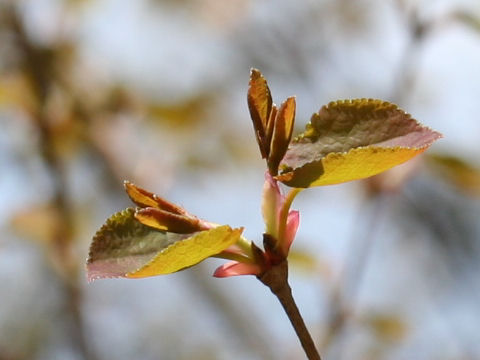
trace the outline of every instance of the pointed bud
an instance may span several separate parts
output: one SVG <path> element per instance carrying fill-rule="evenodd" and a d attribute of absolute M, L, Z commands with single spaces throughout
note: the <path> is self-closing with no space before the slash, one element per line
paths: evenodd
<path fill-rule="evenodd" d="M 278 230 L 278 220 L 279 212 L 283 204 L 284 199 L 277 182 L 268 171 L 266 171 L 262 197 L 262 212 L 264 220 L 266 227 L 266 233 L 276 237 Z"/>
<path fill-rule="evenodd" d="M 299 212 L 300 211 L 293 210 L 291 211 L 290 211 L 288 215 L 284 238 L 284 243 L 282 244 L 283 250 L 282 248 L 283 254 L 287 255 L 294 240 L 299 224 L 300 219 Z"/>
<path fill-rule="evenodd" d="M 151 207 L 139 209 L 135 212 L 135 217 L 138 221 L 147 226 L 163 231 L 167 231 L 180 234 L 187 234 L 210 229 L 210 227 L 204 222 L 197 218 L 175 214 L 159 209 Z"/>
<path fill-rule="evenodd" d="M 258 275 L 261 273 L 261 269 L 258 264 L 244 263 L 234 261 L 227 263 L 222 265 L 216 269 L 213 275 L 214 277 L 221 278 L 233 276 L 244 275 Z"/>
<path fill-rule="evenodd" d="M 271 138 L 270 150 L 268 158 L 268 165 L 270 173 L 274 176 L 278 175 L 278 167 L 288 148 L 292 135 L 295 117 L 295 110 L 296 108 L 295 97 L 290 97 L 282 104 L 276 115 L 275 120 L 272 139 Z"/>
<path fill-rule="evenodd" d="M 267 125 L 266 132 L 265 145 L 267 157 L 268 160 L 271 148 L 271 144 L 274 130 L 276 116 L 278 111 L 276 106 L 274 105 L 273 104 L 272 108 Z"/>
<path fill-rule="evenodd" d="M 132 183 L 128 181 L 124 181 L 124 187 L 128 195 L 133 202 L 138 206 L 143 208 L 146 207 L 158 207 L 157 202 L 153 199 L 154 194 L 147 191 L 138 187 Z"/>
<path fill-rule="evenodd" d="M 252 68 L 251 73 L 247 98 L 250 114 L 254 127 L 256 138 L 261 152 L 262 158 L 267 158 L 268 156 L 266 137 L 267 125 L 269 120 L 272 107 L 272 99 L 271 94 L 265 79 L 259 71 Z"/>
<path fill-rule="evenodd" d="M 182 208 L 157 196 L 157 195 L 143 189 L 128 181 L 124 181 L 124 186 L 127 194 L 134 203 L 141 208 L 145 208 L 149 207 L 161 209 L 165 211 L 180 215 L 184 215 L 188 213 Z"/>

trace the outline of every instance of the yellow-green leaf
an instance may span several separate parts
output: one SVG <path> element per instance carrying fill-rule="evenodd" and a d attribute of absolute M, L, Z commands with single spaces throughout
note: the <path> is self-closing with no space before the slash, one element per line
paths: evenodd
<path fill-rule="evenodd" d="M 211 256 L 215 255 L 219 253 L 237 242 L 243 230 L 243 228 L 233 229 L 226 225 L 209 230 L 200 232 L 186 239 L 174 243 L 160 252 L 147 264 L 136 271 L 132 271 L 126 275 L 130 278 L 139 278 L 164 274 L 167 274 L 178 271 L 196 264 Z"/>
<path fill-rule="evenodd" d="M 423 152 L 436 140 L 443 135 L 421 125 L 409 115 L 395 105 L 381 100 L 358 99 L 333 102 L 321 108 L 319 112 L 313 115 L 304 133 L 294 139 L 280 165 L 281 174 L 276 178 L 289 186 L 302 188 L 335 184 L 370 177 L 402 163 Z"/>
<path fill-rule="evenodd" d="M 215 255 L 237 242 L 243 229 L 232 229 L 226 225 L 204 231 L 187 234 L 180 234 L 157 230 L 143 224 L 135 219 L 135 209 L 129 208 L 111 216 L 97 232 L 92 241 L 87 262 L 87 274 L 89 281 L 104 278 L 127 277 L 144 277 L 170 273 L 194 265 L 208 257 Z"/>
<path fill-rule="evenodd" d="M 170 233 L 163 231 L 159 231 L 144 225 L 134 218 L 135 209 L 129 208 L 111 216 L 101 228 L 96 233 L 92 241 L 87 262 L 87 274 L 89 281 L 104 278 L 124 277 L 128 273 L 137 270 L 146 264 L 156 256 L 156 254 L 170 245 L 192 235 Z"/>

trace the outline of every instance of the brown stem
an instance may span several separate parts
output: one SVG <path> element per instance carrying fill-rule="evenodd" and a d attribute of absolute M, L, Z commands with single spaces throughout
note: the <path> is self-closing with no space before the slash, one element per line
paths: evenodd
<path fill-rule="evenodd" d="M 294 329 L 309 360 L 322 360 L 316 348 L 312 338 L 308 330 L 296 304 L 292 295 L 291 289 L 288 283 L 288 264 L 286 260 L 272 267 L 260 276 L 258 278 L 262 283 L 269 287 L 273 294 L 277 297 L 285 311 Z"/>

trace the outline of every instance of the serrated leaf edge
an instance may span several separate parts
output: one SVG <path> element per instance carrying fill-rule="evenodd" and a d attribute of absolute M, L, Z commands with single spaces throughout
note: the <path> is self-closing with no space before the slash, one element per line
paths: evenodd
<path fill-rule="evenodd" d="M 357 98 L 355 99 L 343 99 L 332 101 L 323 106 L 316 112 L 312 114 L 312 118 L 315 115 L 319 115 L 322 109 L 327 109 L 345 104 L 350 104 L 352 105 L 356 103 L 360 104 L 362 103 L 369 104 L 374 103 L 378 103 L 382 105 L 387 105 L 391 106 L 393 111 L 397 110 L 401 112 L 406 116 L 408 120 L 412 120 L 419 126 L 423 129 L 439 134 L 440 136 L 435 139 L 443 138 L 443 134 L 439 133 L 428 126 L 426 126 L 421 123 L 409 113 L 404 110 L 394 103 L 384 100 L 372 98 Z M 306 137 L 308 138 L 308 135 L 304 134 L 310 129 L 308 128 L 313 127 L 310 120 L 306 125 L 305 129 L 302 133 L 297 135 L 292 139 L 291 143 L 297 142 Z M 430 146 L 433 141 L 428 145 Z"/>
<path fill-rule="evenodd" d="M 96 232 L 92 239 L 89 249 L 88 256 L 86 264 L 87 265 L 93 262 L 92 257 L 93 253 L 92 252 L 92 247 L 95 242 L 107 229 L 112 227 L 115 223 L 115 219 L 119 218 L 123 218 L 131 213 L 132 217 L 135 213 L 136 209 L 137 208 L 129 207 L 113 214 L 112 214 Z M 124 219 L 123 223 L 126 221 Z"/>

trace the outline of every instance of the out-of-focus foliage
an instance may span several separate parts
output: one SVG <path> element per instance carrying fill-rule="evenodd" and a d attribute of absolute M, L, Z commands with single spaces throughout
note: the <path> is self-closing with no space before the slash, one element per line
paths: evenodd
<path fill-rule="evenodd" d="M 480 169 L 469 163 L 468 161 L 452 155 L 438 154 L 430 154 L 427 158 L 427 164 L 435 174 L 441 178 L 446 180 L 463 192 L 469 195 L 480 196 Z"/>
<path fill-rule="evenodd" d="M 362 322 L 366 325 L 371 328 L 372 332 L 383 341 L 392 342 L 397 342 L 403 340 L 406 335 L 408 330 L 406 325 L 400 317 L 394 315 L 388 314 L 366 314 L 360 322 Z"/>

